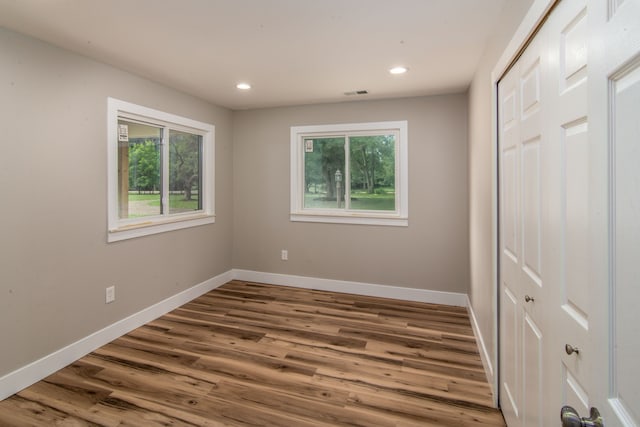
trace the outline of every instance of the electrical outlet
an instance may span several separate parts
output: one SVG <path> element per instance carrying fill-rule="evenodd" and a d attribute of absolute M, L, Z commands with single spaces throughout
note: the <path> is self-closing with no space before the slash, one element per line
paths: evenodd
<path fill-rule="evenodd" d="M 288 260 L 288 249 L 287 251 L 286 249 L 281 251 L 281 259 L 285 261 Z"/>
<path fill-rule="evenodd" d="M 112 303 L 115 299 L 115 286 L 111 286 L 106 288 L 106 298 L 105 303 L 107 304 Z"/>

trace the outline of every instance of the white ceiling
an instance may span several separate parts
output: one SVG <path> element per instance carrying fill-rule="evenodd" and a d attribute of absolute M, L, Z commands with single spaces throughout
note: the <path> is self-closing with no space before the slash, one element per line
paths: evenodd
<path fill-rule="evenodd" d="M 465 91 L 469 84 L 500 11 L 507 0 L 0 0 L 0 25 L 99 60 L 228 108 L 237 109 L 354 100 L 343 93 L 349 91 L 366 90 L 370 93 L 356 98 L 372 99 L 424 95 Z M 387 71 L 395 65 L 406 65 L 410 70 L 405 75 L 393 76 Z M 234 87 L 240 81 L 250 82 L 254 88 L 243 93 Z"/>

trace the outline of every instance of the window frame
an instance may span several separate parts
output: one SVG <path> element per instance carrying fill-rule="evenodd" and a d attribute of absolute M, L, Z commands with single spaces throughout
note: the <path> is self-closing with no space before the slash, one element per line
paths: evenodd
<path fill-rule="evenodd" d="M 396 121 L 300 126 L 291 126 L 290 133 L 290 221 L 373 225 L 396 226 L 408 226 L 408 121 Z M 304 167 L 304 140 L 311 136 L 315 138 L 342 136 L 357 136 L 369 134 L 379 135 L 386 132 L 397 133 L 398 137 L 395 146 L 395 183 L 396 211 L 389 211 L 341 210 L 309 208 L 304 208 L 304 182 L 305 178 Z M 349 152 L 348 144 L 345 140 L 345 153 Z M 348 153 L 345 158 L 345 163 L 349 160 Z"/>
<path fill-rule="evenodd" d="M 215 126 L 210 124 L 113 98 L 108 97 L 107 153 L 108 193 L 108 219 L 107 242 L 113 242 L 181 229 L 215 223 Z M 163 201 L 167 208 L 165 213 L 158 215 L 124 219 L 119 219 L 118 178 L 118 119 L 139 122 L 164 129 L 162 139 L 162 149 L 168 154 L 168 146 L 169 130 L 182 131 L 202 135 L 202 187 L 199 195 L 202 199 L 202 209 L 190 212 L 170 214 L 168 207 L 168 198 Z M 168 180 L 169 155 L 165 155 L 161 165 L 164 180 Z M 164 183 L 161 198 L 168 197 L 169 192 L 168 183 Z"/>

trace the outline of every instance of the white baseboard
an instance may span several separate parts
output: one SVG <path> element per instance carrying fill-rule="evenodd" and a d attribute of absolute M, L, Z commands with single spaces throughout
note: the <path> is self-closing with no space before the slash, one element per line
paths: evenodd
<path fill-rule="evenodd" d="M 46 377 L 84 356 L 92 351 L 141 326 L 194 299 L 205 293 L 222 285 L 233 279 L 233 271 L 231 270 L 203 282 L 112 324 L 82 339 L 12 372 L 0 378 L 0 401 Z"/>
<path fill-rule="evenodd" d="M 300 276 L 252 271 L 248 270 L 233 269 L 234 278 L 240 280 L 310 289 L 347 293 L 412 301 L 458 306 L 465 307 L 468 301 L 467 294 L 419 289 L 375 284 Z"/>
<path fill-rule="evenodd" d="M 474 334 L 476 338 L 480 353 L 481 358 L 487 379 L 492 391 L 494 404 L 497 408 L 497 395 L 495 387 L 495 377 L 492 360 L 491 359 L 490 354 L 487 349 L 472 306 L 470 301 L 467 296 L 467 308 L 471 322 Z"/>

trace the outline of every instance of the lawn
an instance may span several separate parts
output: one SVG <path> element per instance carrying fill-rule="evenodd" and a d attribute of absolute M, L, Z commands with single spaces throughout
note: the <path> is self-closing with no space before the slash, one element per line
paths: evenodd
<path fill-rule="evenodd" d="M 128 199 L 130 203 L 130 208 L 129 217 L 138 217 L 158 214 L 160 205 L 160 194 L 156 193 L 147 194 L 129 193 Z M 169 194 L 169 206 L 172 213 L 191 211 L 198 210 L 198 200 L 197 195 L 192 195 L 192 199 L 188 201 L 184 200 L 184 194 Z M 136 205 L 142 208 L 136 209 Z"/>
<path fill-rule="evenodd" d="M 393 188 L 389 189 L 377 189 L 377 193 L 370 194 L 365 191 L 351 191 L 351 204 L 350 209 L 355 210 L 380 210 L 391 211 L 395 210 L 395 193 Z M 338 203 L 334 200 L 325 200 L 325 193 L 305 193 L 305 208 L 336 209 Z"/>

